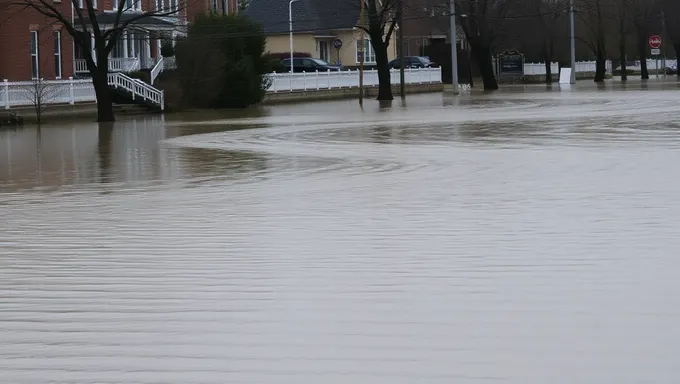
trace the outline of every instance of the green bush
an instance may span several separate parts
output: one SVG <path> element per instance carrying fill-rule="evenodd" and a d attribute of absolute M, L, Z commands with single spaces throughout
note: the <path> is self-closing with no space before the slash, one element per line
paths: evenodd
<path fill-rule="evenodd" d="M 265 37 L 259 24 L 241 15 L 208 14 L 197 17 L 190 26 L 187 36 L 176 44 L 176 62 L 185 104 L 196 107 L 217 108 L 242 108 L 258 103 L 263 99 L 269 83 L 265 75 L 271 69 L 272 63 L 265 55 Z"/>
<path fill-rule="evenodd" d="M 148 72 L 142 71 L 134 71 L 125 73 L 128 76 L 135 79 L 139 79 L 147 83 L 150 83 L 150 75 Z"/>

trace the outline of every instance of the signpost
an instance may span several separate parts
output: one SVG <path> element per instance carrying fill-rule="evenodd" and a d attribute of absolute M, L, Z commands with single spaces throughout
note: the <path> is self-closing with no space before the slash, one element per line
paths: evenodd
<path fill-rule="evenodd" d="M 340 65 L 342 64 L 340 57 L 340 49 L 342 48 L 343 44 L 343 43 L 341 39 L 336 38 L 336 39 L 333 40 L 332 44 L 335 49 L 336 49 L 337 57 L 337 64 Z"/>
<path fill-rule="evenodd" d="M 512 83 L 518 78 L 522 78 L 524 74 L 524 55 L 516 50 L 508 50 L 499 55 L 499 74 L 501 78 L 511 77 Z"/>
<path fill-rule="evenodd" d="M 651 55 L 655 58 L 656 68 L 656 76 L 658 79 L 659 75 L 659 71 L 658 58 L 660 54 L 660 48 L 662 44 L 662 39 L 660 36 L 656 35 L 652 35 L 649 39 L 649 44 L 651 48 Z"/>

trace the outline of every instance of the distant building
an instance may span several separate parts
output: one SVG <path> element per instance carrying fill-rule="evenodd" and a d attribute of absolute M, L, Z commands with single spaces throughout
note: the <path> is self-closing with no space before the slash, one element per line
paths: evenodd
<path fill-rule="evenodd" d="M 0 46 L 4 52 L 0 56 L 0 80 L 5 79 L 13 81 L 29 80 L 34 78 L 53 79 L 64 79 L 74 76 L 88 76 L 87 67 L 82 52 L 62 25 L 32 9 L 22 9 L 17 6 L 0 6 Z M 186 8 L 181 8 L 185 0 L 126 0 L 126 8 L 121 20 L 128 19 L 145 11 L 164 10 L 177 10 L 176 14 L 164 17 L 149 17 L 133 23 L 119 41 L 109 57 L 109 71 L 131 71 L 151 68 L 160 57 L 160 48 L 162 39 L 171 39 L 185 33 L 188 22 L 198 14 L 211 11 L 218 12 L 237 12 L 238 0 L 188 0 Z M 97 19 L 100 25 L 112 24 L 117 11 L 118 0 L 92 0 L 97 11 Z M 70 0 L 54 0 L 52 5 L 62 14 L 67 16 L 70 20 L 76 20 L 76 12 Z M 84 0 L 79 0 L 82 8 Z M 74 23 L 75 28 L 79 28 L 78 24 Z"/>
<path fill-rule="evenodd" d="M 359 50 L 362 31 L 355 27 L 359 24 L 360 12 L 360 2 L 321 0 L 300 0 L 292 4 L 292 14 L 294 38 L 294 52 L 308 53 L 313 57 L 319 58 L 334 64 L 340 64 L 347 67 L 356 67 L 360 60 Z M 267 50 L 272 53 L 284 53 L 290 51 L 289 40 L 289 0 L 250 0 L 248 7 L 245 14 L 261 24 L 267 37 Z M 370 67 L 375 61 L 375 54 L 369 38 L 365 33 L 365 64 Z M 396 44 L 390 44 L 388 54 L 390 60 L 396 56 Z M 334 46 L 334 41 L 340 41 L 342 46 L 338 49 Z"/>

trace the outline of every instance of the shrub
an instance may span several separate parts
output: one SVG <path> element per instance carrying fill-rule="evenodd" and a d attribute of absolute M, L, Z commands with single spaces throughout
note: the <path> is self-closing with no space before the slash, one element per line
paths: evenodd
<path fill-rule="evenodd" d="M 128 76 L 134 79 L 139 79 L 147 83 L 150 83 L 150 75 L 148 72 L 142 71 L 134 71 L 125 73 Z"/>
<path fill-rule="evenodd" d="M 171 40 L 163 40 L 161 44 L 161 55 L 164 57 L 171 57 L 175 55 L 175 49 Z"/>
<path fill-rule="evenodd" d="M 241 15 L 208 14 L 197 17 L 190 26 L 187 36 L 176 44 L 175 48 L 178 73 L 185 103 L 191 106 L 214 108 L 243 108 L 261 101 L 269 84 L 265 75 L 271 69 L 271 60 L 264 56 L 265 48 L 265 37 L 259 24 Z"/>

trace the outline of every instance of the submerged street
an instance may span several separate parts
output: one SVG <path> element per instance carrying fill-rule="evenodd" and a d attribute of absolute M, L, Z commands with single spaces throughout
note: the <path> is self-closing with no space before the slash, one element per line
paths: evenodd
<path fill-rule="evenodd" d="M 3 382 L 18 383 L 399 383 L 671 383 L 680 375 L 679 282 L 680 212 L 678 84 L 642 82 L 546 90 L 544 86 L 512 87 L 492 95 L 476 91 L 456 98 L 439 94 L 414 95 L 385 106 L 369 100 L 362 111 L 354 100 L 263 107 L 236 115 L 219 112 L 136 117 L 107 126 L 84 121 L 0 131 L 0 370 Z"/>

